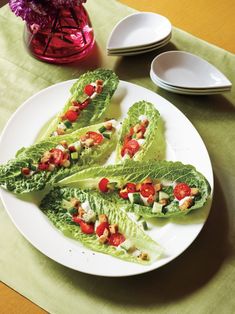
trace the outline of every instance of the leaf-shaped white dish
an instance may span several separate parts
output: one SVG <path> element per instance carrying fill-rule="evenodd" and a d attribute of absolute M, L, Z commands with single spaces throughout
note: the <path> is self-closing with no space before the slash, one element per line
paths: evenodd
<path fill-rule="evenodd" d="M 130 15 L 120 21 L 114 28 L 111 33 L 107 43 L 107 49 L 121 49 L 141 47 L 146 45 L 150 45 L 158 42 L 164 39 L 170 35 L 172 29 L 171 24 L 167 18 L 158 14 L 150 12 L 143 12 Z"/>
<path fill-rule="evenodd" d="M 227 87 L 231 87 L 232 83 L 215 67 L 208 62 L 201 58 L 197 56 L 187 52 L 181 51 L 169 51 L 163 53 L 159 55 L 153 60 L 151 65 L 151 69 L 155 77 L 161 82 L 168 85 L 175 87 L 198 89 L 218 88 Z"/>

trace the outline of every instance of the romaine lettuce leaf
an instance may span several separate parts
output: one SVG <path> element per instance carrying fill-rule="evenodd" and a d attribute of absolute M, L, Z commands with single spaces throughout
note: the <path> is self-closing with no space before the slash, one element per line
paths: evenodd
<path fill-rule="evenodd" d="M 119 80 L 115 73 L 111 70 L 105 69 L 98 69 L 96 70 L 87 72 L 80 76 L 78 80 L 75 82 L 71 88 L 71 96 L 62 110 L 58 114 L 50 124 L 47 130 L 42 134 L 38 140 L 44 139 L 50 136 L 56 130 L 58 125 L 60 121 L 59 117 L 67 111 L 72 104 L 71 102 L 74 100 L 82 102 L 87 97 L 84 93 L 84 87 L 88 84 L 96 82 L 96 80 L 103 80 L 103 88 L 102 92 L 95 97 L 91 102 L 86 109 L 82 110 L 77 121 L 72 124 L 72 127 L 66 129 L 66 134 L 74 131 L 78 129 L 83 127 L 101 122 L 106 110 L 117 87 L 119 82 Z"/>
<path fill-rule="evenodd" d="M 118 142 L 116 154 L 116 162 L 123 161 L 123 159 L 121 155 L 121 151 L 123 147 L 123 143 L 126 136 L 130 131 L 130 128 L 135 126 L 136 124 L 140 123 L 141 116 L 146 118 L 149 122 L 149 123 L 144 134 L 144 142 L 141 146 L 139 150 L 131 159 L 136 161 L 147 160 L 160 160 L 164 159 L 165 155 L 165 144 L 163 128 L 163 122 L 161 119 L 160 114 L 153 104 L 145 101 L 139 101 L 131 106 L 127 113 L 127 117 L 123 120 Z"/>
<path fill-rule="evenodd" d="M 71 166 L 67 168 L 62 167 L 58 168 L 51 172 L 49 171 L 38 171 L 28 177 L 22 175 L 21 170 L 22 168 L 27 167 L 38 162 L 44 153 L 56 147 L 60 142 L 65 140 L 69 144 L 76 142 L 84 134 L 89 131 L 96 131 L 104 124 L 101 123 L 80 129 L 72 133 L 57 137 L 51 137 L 22 150 L 18 153 L 16 158 L 9 161 L 4 165 L 0 165 L 0 185 L 9 190 L 15 193 L 27 193 L 29 192 L 43 189 L 48 184 L 52 184 L 60 180 L 69 175 L 71 175 L 77 172 L 81 169 L 90 165 L 101 164 L 106 161 L 116 145 L 116 131 L 114 131 L 110 139 L 104 138 L 101 144 L 91 147 L 83 149 L 77 161 L 71 164 Z"/>
<path fill-rule="evenodd" d="M 49 192 L 42 201 L 40 207 L 56 227 L 62 231 L 67 236 L 80 241 L 85 246 L 93 250 L 120 258 L 127 261 L 147 264 L 152 262 L 161 256 L 164 250 L 135 223 L 131 220 L 125 212 L 116 207 L 111 203 L 105 200 L 97 193 L 90 194 L 90 193 L 79 189 L 64 187 L 66 188 L 55 188 Z M 137 249 L 148 254 L 150 260 L 142 260 L 135 256 L 128 253 L 124 250 L 117 249 L 113 246 L 99 243 L 97 236 L 94 234 L 88 235 L 81 232 L 80 227 L 72 222 L 67 213 L 63 208 L 63 202 L 69 201 L 73 198 L 79 199 L 81 203 L 85 202 L 89 202 L 90 207 L 97 215 L 104 214 L 107 216 L 110 224 L 118 224 L 118 230 L 128 239 L 134 244 Z"/>
<path fill-rule="evenodd" d="M 173 187 L 175 183 L 183 182 L 200 190 L 200 197 L 195 197 L 194 205 L 184 211 L 180 210 L 178 202 L 172 202 L 166 207 L 167 211 L 163 213 L 162 212 L 154 213 L 152 211 L 152 207 L 135 204 L 131 204 L 128 200 L 124 200 L 118 196 L 117 190 L 110 193 L 99 193 L 103 198 L 125 207 L 129 211 L 147 218 L 154 217 L 168 217 L 186 214 L 191 211 L 202 207 L 205 203 L 210 194 L 210 186 L 206 178 L 191 165 L 185 165 L 180 162 L 162 161 L 147 161 L 143 162 L 133 161 L 126 161 L 122 164 L 110 165 L 101 167 L 97 166 L 85 169 L 59 182 L 59 185 L 67 185 L 82 188 L 87 188 L 91 190 L 97 190 L 100 179 L 104 177 L 109 179 L 110 182 L 116 182 L 119 187 L 124 186 L 127 182 L 140 183 L 142 182 L 147 178 L 155 179 L 163 183 L 167 189 L 173 191 Z"/>

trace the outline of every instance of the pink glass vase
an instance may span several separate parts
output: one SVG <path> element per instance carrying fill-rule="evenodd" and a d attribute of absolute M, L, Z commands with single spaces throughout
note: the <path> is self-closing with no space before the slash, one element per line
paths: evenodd
<path fill-rule="evenodd" d="M 94 45 L 95 40 L 94 38 L 94 34 L 88 14 L 83 5 L 79 5 L 72 8 L 62 9 L 58 10 L 54 18 L 44 29 L 34 25 L 26 25 L 25 27 L 24 38 L 26 46 L 30 53 L 36 58 L 46 62 L 60 64 L 73 62 L 84 59 L 89 55 Z"/>

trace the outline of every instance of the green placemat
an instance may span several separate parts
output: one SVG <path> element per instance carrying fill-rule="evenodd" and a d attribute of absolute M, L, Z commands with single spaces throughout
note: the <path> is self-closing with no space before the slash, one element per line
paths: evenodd
<path fill-rule="evenodd" d="M 21 103 L 36 92 L 56 82 L 74 78 L 88 69 L 99 67 L 113 68 L 120 78 L 143 86 L 158 93 L 173 103 L 189 118 L 201 135 L 208 149 L 212 161 L 215 178 L 215 190 L 213 206 L 207 223 L 194 243 L 178 259 L 163 267 L 148 274 L 127 278 L 105 278 L 86 275 L 60 265 L 46 257 L 29 244 L 17 230 L 8 217 L 2 205 L 0 209 L 0 279 L 8 285 L 51 313 L 157 313 L 234 313 L 235 305 L 235 288 L 234 284 L 235 276 L 234 240 L 235 236 L 234 198 L 235 184 L 235 98 L 234 91 L 222 95 L 204 96 L 189 96 L 177 95 L 160 89 L 153 84 L 148 76 L 151 60 L 162 51 L 175 49 L 189 51 L 204 58 L 216 66 L 235 84 L 235 56 L 225 51 L 200 40 L 178 29 L 174 29 L 171 42 L 160 51 L 127 58 L 106 57 L 105 52 L 105 45 L 111 29 L 118 20 L 135 11 L 112 0 L 89 0 L 86 6 L 94 26 L 97 43 L 96 49 L 91 57 L 79 65 L 57 66 L 39 62 L 28 55 L 23 46 L 22 36 L 23 22 L 12 14 L 7 7 L 0 9 L 0 123 L 1 130 L 10 116 Z"/>

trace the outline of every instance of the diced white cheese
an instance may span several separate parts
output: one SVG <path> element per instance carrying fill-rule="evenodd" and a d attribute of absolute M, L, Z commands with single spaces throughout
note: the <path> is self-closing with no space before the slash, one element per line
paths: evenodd
<path fill-rule="evenodd" d="M 64 146 L 59 144 L 59 145 L 56 146 L 57 149 L 59 149 L 64 152 L 66 150 Z"/>
<path fill-rule="evenodd" d="M 148 120 L 147 116 L 145 115 L 140 115 L 139 118 L 140 121 Z"/>
<path fill-rule="evenodd" d="M 83 202 L 85 203 L 81 203 L 81 206 L 85 212 L 89 212 L 87 211 L 92 210 L 88 201 Z"/>
<path fill-rule="evenodd" d="M 97 93 L 95 91 L 90 97 L 90 99 L 94 99 L 97 95 Z"/>
<path fill-rule="evenodd" d="M 179 206 L 180 206 L 187 200 L 192 198 L 192 196 L 187 196 L 182 199 L 180 200 L 174 199 L 178 201 L 179 201 Z"/>
<path fill-rule="evenodd" d="M 96 216 L 95 212 L 91 209 L 90 209 L 85 213 L 83 214 L 83 218 L 85 222 L 89 223 L 97 221 L 96 220 Z"/>
<path fill-rule="evenodd" d="M 145 143 L 145 139 L 137 139 L 137 143 L 138 142 L 140 146 L 144 144 Z"/>
<path fill-rule="evenodd" d="M 58 126 L 59 129 L 64 129 L 65 130 L 66 129 L 66 125 L 63 123 L 59 123 Z"/>

